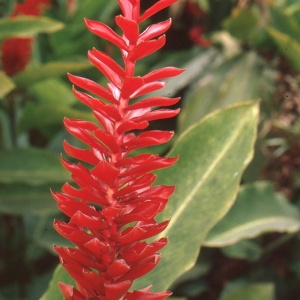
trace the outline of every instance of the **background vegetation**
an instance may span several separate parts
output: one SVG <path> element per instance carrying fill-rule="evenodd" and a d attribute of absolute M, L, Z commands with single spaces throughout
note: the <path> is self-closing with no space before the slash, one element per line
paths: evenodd
<path fill-rule="evenodd" d="M 176 193 L 170 202 L 170 207 L 165 213 L 167 217 L 178 216 L 175 225 L 165 233 L 170 239 L 170 244 L 163 254 L 164 259 L 152 275 L 137 283 L 137 287 L 153 284 L 155 289 L 170 288 L 176 297 L 210 300 L 271 299 L 300 299 L 300 210 L 300 4 L 298 0 L 185 0 L 174 5 L 152 22 L 158 22 L 172 16 L 173 25 L 167 36 L 167 45 L 159 52 L 144 60 L 138 67 L 138 73 L 144 74 L 161 66 L 171 65 L 188 68 L 180 77 L 170 80 L 160 95 L 181 96 L 180 106 L 182 110 L 178 118 L 167 122 L 153 122 L 152 128 L 165 128 L 177 131 L 171 145 L 148 150 L 157 153 L 175 155 L 179 153 L 181 158 L 175 167 L 158 173 L 158 180 L 166 184 L 177 184 Z M 66 73 L 81 75 L 105 85 L 104 77 L 90 65 L 86 57 L 86 51 L 95 46 L 120 61 L 120 54 L 110 45 L 89 33 L 84 26 L 83 18 L 99 20 L 115 28 L 114 17 L 118 12 L 117 1 L 97 0 L 71 0 L 39 1 L 46 6 L 37 14 L 20 14 L 14 18 L 16 0 L 0 2 L 0 34 L 2 65 L 0 75 L 0 299 L 41 299 L 55 299 L 56 278 L 65 276 L 61 269 L 57 269 L 49 290 L 44 295 L 58 261 L 52 248 L 53 244 L 66 245 L 66 241 L 59 237 L 52 228 L 53 218 L 62 219 L 48 189 L 58 190 L 70 177 L 61 166 L 59 156 L 63 152 L 62 143 L 64 139 L 76 146 L 79 142 L 66 132 L 62 124 L 63 117 L 93 120 L 91 112 L 73 97 Z M 26 46 L 9 48 L 6 41 L 12 38 L 28 39 Z M 257 103 L 248 101 L 260 99 L 260 110 L 257 134 Z M 149 7 L 154 0 L 141 0 L 143 8 Z M 14 70 L 17 60 L 21 64 Z M 252 149 L 256 138 L 254 156 Z"/>

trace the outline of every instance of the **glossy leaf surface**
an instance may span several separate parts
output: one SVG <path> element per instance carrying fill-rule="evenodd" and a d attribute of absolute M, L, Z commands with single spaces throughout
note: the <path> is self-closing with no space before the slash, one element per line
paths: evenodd
<path fill-rule="evenodd" d="M 146 282 L 152 282 L 155 290 L 166 289 L 183 273 L 193 266 L 199 252 L 200 247 L 208 232 L 227 212 L 234 202 L 242 172 L 250 161 L 253 154 L 253 146 L 256 134 L 258 108 L 256 102 L 251 102 L 232 107 L 212 114 L 183 133 L 176 142 L 169 155 L 179 154 L 180 158 L 176 165 L 169 169 L 158 172 L 158 182 L 163 182 L 167 184 L 176 183 L 176 190 L 166 209 L 161 215 L 162 219 L 171 218 L 171 222 L 162 235 L 169 237 L 169 244 L 162 252 L 162 260 L 155 270 L 148 275 L 140 279 L 134 287 L 144 286 Z"/>
<path fill-rule="evenodd" d="M 158 92 L 151 93 L 152 95 L 156 95 L 172 97 L 176 95 L 177 92 L 184 88 L 196 79 L 200 77 L 212 63 L 217 58 L 218 54 L 217 50 L 213 48 L 199 51 L 196 53 L 192 53 L 186 57 L 192 57 L 192 59 L 188 59 L 183 63 L 182 68 L 186 69 L 184 73 L 174 78 L 167 79 L 167 85 L 163 89 Z"/>
<path fill-rule="evenodd" d="M 185 100 L 184 106 L 179 116 L 179 131 L 182 132 L 191 125 L 197 122 L 204 116 L 213 111 L 226 107 L 235 103 L 257 99 L 264 95 L 264 101 L 273 92 L 275 83 L 275 72 L 266 69 L 259 56 L 254 52 L 249 52 L 227 61 L 217 68 L 212 70 L 199 80 L 190 94 Z M 260 92 L 264 90 L 263 94 Z"/>
<path fill-rule="evenodd" d="M 204 245 L 211 247 L 221 247 L 233 244 L 243 239 L 247 239 L 256 237 L 263 233 L 270 232 L 297 232 L 300 228 L 300 214 L 296 206 L 288 202 L 283 195 L 275 192 L 271 184 L 267 182 L 258 182 L 256 183 L 243 186 L 240 190 L 235 203 L 227 215 L 211 230 L 206 238 Z"/>

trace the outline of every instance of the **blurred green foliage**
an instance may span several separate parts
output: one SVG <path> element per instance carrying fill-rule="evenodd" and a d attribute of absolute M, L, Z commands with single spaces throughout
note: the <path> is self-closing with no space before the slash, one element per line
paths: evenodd
<path fill-rule="evenodd" d="M 180 14 L 176 14 L 173 26 L 167 35 L 168 41 L 166 48 L 144 60 L 136 68 L 140 75 L 162 66 L 171 65 L 188 69 L 182 75 L 167 81 L 167 86 L 158 94 L 166 96 L 181 96 L 181 113 L 177 119 L 167 122 L 153 122 L 152 127 L 176 130 L 174 141 L 165 147 L 153 149 L 165 155 L 171 148 L 170 156 L 180 153 L 182 160 L 178 165 L 159 174 L 161 182 L 177 185 L 176 195 L 171 199 L 167 217 L 178 216 L 168 235 L 171 240 L 161 267 L 150 276 L 147 284 L 171 289 L 175 296 L 191 300 L 268 299 L 300 299 L 300 243 L 299 239 L 300 219 L 300 22 L 300 4 L 298 0 L 259 0 L 255 1 L 211 0 L 192 0 L 199 8 L 192 15 L 185 1 L 181 1 Z M 67 12 L 67 0 L 56 0 L 42 17 L 26 17 L 10 18 L 15 1 L 0 2 L 0 41 L 13 37 L 34 37 L 31 59 L 26 69 L 10 77 L 0 70 L 0 279 L 0 299 L 54 299 L 58 293 L 56 282 L 60 277 L 70 279 L 60 267 L 53 273 L 58 261 L 52 249 L 52 244 L 67 245 L 65 241 L 54 232 L 52 225 L 54 218 L 63 219 L 48 189 L 58 190 L 70 177 L 62 168 L 59 159 L 64 138 L 74 146 L 82 144 L 63 129 L 63 116 L 94 121 L 92 113 L 74 98 L 65 73 L 69 72 L 92 79 L 105 86 L 106 80 L 90 65 L 85 53 L 94 46 L 110 54 L 116 61 L 121 62 L 121 56 L 115 49 L 86 30 L 83 18 L 100 20 L 115 29 L 114 16 L 119 13 L 117 1 L 95 0 L 77 0 L 78 7 L 74 13 Z M 212 45 L 204 49 L 189 38 L 192 27 L 201 28 L 199 38 L 209 39 Z M 254 155 L 252 150 L 256 120 L 252 100 L 260 99 L 260 111 L 258 131 Z M 168 268 L 181 253 L 187 256 Z M 207 170 L 213 175 L 210 179 L 201 173 Z M 160 16 L 161 20 L 166 18 L 170 11 Z M 198 190 L 199 182 L 203 183 L 202 189 Z M 162 270 L 168 274 L 160 278 Z M 236 139 L 229 139 L 235 134 Z"/>

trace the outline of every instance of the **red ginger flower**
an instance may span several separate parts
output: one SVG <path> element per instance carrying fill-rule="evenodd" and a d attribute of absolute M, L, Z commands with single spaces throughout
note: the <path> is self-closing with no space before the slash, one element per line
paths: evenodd
<path fill-rule="evenodd" d="M 32 38 L 9 38 L 3 42 L 1 51 L 2 53 L 1 62 L 2 60 L 2 67 L 4 71 L 8 76 L 12 76 L 21 71 L 26 67 L 30 60 L 31 56 L 32 49 L 31 44 L 33 40 Z"/>
<path fill-rule="evenodd" d="M 3 42 L 1 51 L 2 53 L 1 62 L 2 60 L 2 67 L 4 71 L 7 75 L 12 76 L 21 71 L 25 69 L 30 60 L 32 49 L 31 45 L 33 40 L 32 38 L 9 38 Z M 50 8 L 50 2 L 53 0 L 25 0 L 24 4 L 17 3 L 15 6 L 15 10 L 11 17 L 15 17 L 21 14 L 22 15 L 37 16 L 41 15 L 44 9 Z"/>
<path fill-rule="evenodd" d="M 206 48 L 212 46 L 212 45 L 211 41 L 205 38 L 204 35 L 207 30 L 207 16 L 205 12 L 200 8 L 199 4 L 190 0 L 187 0 L 186 3 L 187 10 L 189 15 L 199 24 L 194 25 L 189 31 L 188 33 L 191 41 L 196 45 Z"/>
<path fill-rule="evenodd" d="M 40 16 L 43 12 L 45 9 L 49 9 L 50 7 L 50 3 L 53 1 L 51 0 L 25 0 L 24 4 L 18 3 L 15 6 L 15 11 L 13 15 L 11 16 L 15 16 L 20 14 L 32 16 Z"/>
<path fill-rule="evenodd" d="M 171 67 L 166 67 L 152 72 L 142 77 L 134 75 L 136 61 L 160 49 L 165 43 L 164 32 L 171 26 L 171 20 L 152 25 L 140 34 L 139 24 L 157 12 L 177 1 L 175 0 L 160 0 L 140 16 L 140 0 L 118 0 L 123 14 L 115 18 L 117 25 L 123 30 L 123 36 L 119 35 L 106 25 L 97 21 L 85 20 L 88 29 L 95 34 L 111 42 L 120 48 L 124 63 L 124 69 L 106 54 L 95 49 L 88 53 L 89 60 L 108 78 L 107 89 L 88 79 L 69 75 L 70 82 L 96 96 L 90 95 L 73 88 L 74 95 L 82 102 L 91 108 L 100 126 L 90 122 L 72 119 L 64 119 L 66 128 L 70 133 L 88 145 L 90 149 L 78 149 L 64 141 L 64 147 L 67 154 L 92 166 L 88 169 L 81 163 L 75 164 L 62 160 L 64 167 L 72 173 L 72 178 L 80 188 L 76 189 L 67 183 L 62 188 L 63 193 L 53 193 L 61 211 L 70 217 L 69 223 L 54 221 L 54 228 L 78 247 L 72 248 L 54 247 L 60 258 L 61 264 L 76 281 L 77 289 L 63 283 L 58 283 L 66 300 L 98 299 L 103 300 L 163 300 L 169 296 L 171 292 L 150 293 L 150 287 L 132 292 L 128 291 L 134 280 L 151 271 L 161 259 L 157 252 L 167 244 L 167 239 L 163 238 L 148 244 L 145 240 L 162 232 L 168 224 L 168 220 L 158 224 L 155 219 L 156 215 L 162 211 L 174 190 L 174 186 L 152 186 L 156 178 L 152 171 L 172 165 L 178 159 L 161 157 L 159 155 L 145 154 L 129 157 L 132 151 L 139 148 L 157 145 L 168 142 L 173 137 L 173 132 L 151 130 L 135 135 L 133 131 L 146 129 L 149 121 L 174 117 L 180 110 L 157 109 L 152 111 L 152 107 L 163 106 L 170 106 L 178 102 L 180 98 L 151 97 L 129 105 L 130 100 L 162 88 L 165 84 L 160 80 L 180 74 L 183 70 Z"/>

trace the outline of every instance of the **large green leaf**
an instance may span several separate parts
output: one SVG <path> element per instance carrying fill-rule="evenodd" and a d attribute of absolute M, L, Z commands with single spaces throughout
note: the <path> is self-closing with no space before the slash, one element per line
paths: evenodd
<path fill-rule="evenodd" d="M 276 30 L 289 36 L 295 39 L 299 42 L 300 42 L 300 37 L 299 33 L 300 27 L 299 21 L 296 17 L 292 15 L 287 13 L 287 10 L 280 7 L 274 5 L 270 5 L 269 7 L 270 15 L 270 19 L 268 23 L 268 25 Z"/>
<path fill-rule="evenodd" d="M 58 21 L 45 17 L 23 16 L 19 16 L 15 18 L 2 18 L 0 21 L 0 40 L 10 37 L 24 37 L 33 36 L 41 32 L 48 33 L 54 32 L 63 28 L 64 24 Z"/>
<path fill-rule="evenodd" d="M 234 106 L 210 115 L 195 125 L 191 127 L 180 136 L 169 154 L 171 157 L 179 154 L 180 158 L 174 167 L 158 172 L 158 184 L 176 185 L 176 190 L 166 209 L 161 215 L 161 219 L 171 219 L 169 226 L 160 236 L 169 236 L 169 244 L 162 251 L 162 260 L 152 272 L 137 281 L 134 288 L 140 288 L 153 283 L 155 290 L 165 290 L 182 274 L 194 265 L 202 243 L 210 229 L 226 214 L 232 205 L 238 190 L 240 179 L 243 171 L 253 156 L 253 147 L 256 135 L 256 130 L 258 110 L 257 102 L 250 102 Z"/>
<path fill-rule="evenodd" d="M 223 25 L 224 27 L 230 34 L 239 39 L 244 40 L 250 37 L 250 36 L 257 28 L 259 24 L 259 17 L 255 10 L 251 8 L 247 8 L 236 11 L 229 18 L 225 20 Z"/>
<path fill-rule="evenodd" d="M 207 13 L 210 11 L 210 4 L 209 0 L 196 0 L 203 11 Z"/>
<path fill-rule="evenodd" d="M 15 88 L 15 85 L 13 81 L 2 71 L 0 71 L 0 99 L 7 95 L 7 94 Z"/>
<path fill-rule="evenodd" d="M 64 106 L 46 105 L 35 105 L 31 103 L 24 108 L 23 115 L 20 121 L 19 126 L 19 131 L 24 131 L 33 128 L 40 128 L 44 126 L 58 124 L 62 124 L 64 116 L 65 117 L 79 119 L 84 120 L 95 121 L 95 118 L 91 112 L 80 111 L 80 110 Z"/>
<path fill-rule="evenodd" d="M 81 62 L 63 61 L 53 61 L 55 62 L 50 62 L 40 66 L 36 67 L 29 68 L 22 72 L 16 75 L 12 78 L 15 83 L 18 87 L 27 87 L 37 82 L 53 77 L 65 75 L 69 72 L 76 72 L 90 68 L 92 64 L 86 61 Z"/>
<path fill-rule="evenodd" d="M 40 216 L 50 214 L 57 213 L 58 211 L 56 203 L 51 195 L 49 188 L 49 185 L 45 186 L 30 186 L 23 184 L 0 184 L 0 212 L 3 213 L 15 215 L 32 214 Z M 61 186 L 52 185 L 51 188 L 55 191 Z"/>
<path fill-rule="evenodd" d="M 192 59 L 188 59 L 181 67 L 187 69 L 183 73 L 178 76 L 171 78 L 166 81 L 167 85 L 162 89 L 157 92 L 151 93 L 151 95 L 157 95 L 171 97 L 175 96 L 177 92 L 185 88 L 202 75 L 211 65 L 218 56 L 219 52 L 214 48 L 209 49 L 201 52 L 195 55 L 194 53 L 186 58 L 192 57 Z"/>
<path fill-rule="evenodd" d="M 220 298 L 220 300 L 269 300 L 273 300 L 274 298 L 274 284 L 270 283 L 258 283 L 256 284 L 251 284 L 244 287 L 239 288 L 229 294 L 225 296 Z"/>
<path fill-rule="evenodd" d="M 235 203 L 227 215 L 211 230 L 206 238 L 204 245 L 211 247 L 221 247 L 233 244 L 243 239 L 253 238 L 265 232 L 294 232 L 300 230 L 300 214 L 297 207 L 287 201 L 283 195 L 275 192 L 271 184 L 267 182 L 256 182 L 256 183 L 243 186 L 240 190 Z"/>
<path fill-rule="evenodd" d="M 266 68 L 260 57 L 254 52 L 250 52 L 243 54 L 228 61 L 223 64 L 218 68 L 209 72 L 199 80 L 198 84 L 194 86 L 192 90 L 185 100 L 184 106 L 179 117 L 179 133 L 183 131 L 209 113 L 217 109 L 223 108 L 238 102 L 254 99 L 261 97 L 265 98 L 272 93 L 276 76 L 269 76 L 269 73 L 265 72 Z"/>
<path fill-rule="evenodd" d="M 39 103 L 50 105 L 69 106 L 75 103 L 76 99 L 71 90 L 71 85 L 68 85 L 58 78 L 52 78 L 39 82 L 31 86 L 30 90 L 34 95 Z"/>
<path fill-rule="evenodd" d="M 67 171 L 65 171 L 61 165 L 59 157 L 45 150 L 32 148 L 28 148 L 26 149 L 16 149 L 8 151 L 4 151 L 0 152 L 0 183 L 24 183 L 32 185 L 41 185 L 47 183 L 62 183 L 71 179 Z"/>
<path fill-rule="evenodd" d="M 296 39 L 271 27 L 267 27 L 267 30 L 270 35 L 276 44 L 278 48 L 282 55 L 286 57 L 290 62 L 292 67 L 298 70 L 300 70 L 300 44 Z"/>

